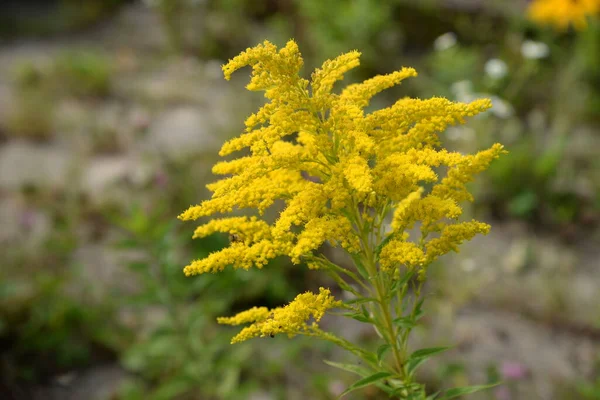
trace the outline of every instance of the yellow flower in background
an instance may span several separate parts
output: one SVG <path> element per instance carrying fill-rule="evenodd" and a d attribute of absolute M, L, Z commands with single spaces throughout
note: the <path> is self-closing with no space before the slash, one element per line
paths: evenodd
<path fill-rule="evenodd" d="M 584 30 L 587 26 L 587 18 L 600 15 L 600 0 L 534 0 L 530 5 L 528 11 L 529 17 L 538 24 L 547 24 L 555 26 L 559 30 L 567 30 L 571 25 L 578 30 Z"/>
<path fill-rule="evenodd" d="M 238 238 L 227 247 L 185 267 L 185 275 L 220 271 L 229 266 L 242 269 L 261 268 L 277 256 L 287 256 L 295 263 L 306 262 L 310 268 L 322 268 L 314 253 L 326 242 L 341 247 L 350 254 L 366 253 L 372 255 L 375 248 L 379 248 L 376 268 L 394 279 L 402 268 L 417 270 L 422 277 L 428 264 L 478 233 L 487 233 L 489 226 L 478 222 L 458 223 L 454 221 L 462 214 L 459 202 L 473 200 L 466 185 L 504 151 L 500 143 L 471 156 L 442 149 L 438 135 L 451 125 L 459 124 L 491 107 L 490 99 L 478 99 L 469 104 L 453 102 L 443 98 L 421 99 L 402 98 L 389 107 L 368 113 L 364 110 L 376 94 L 418 74 L 413 68 L 407 68 L 348 86 L 338 94 L 333 89 L 349 70 L 358 66 L 360 53 L 353 51 L 326 62 L 313 73 L 311 82 L 299 76 L 303 62 L 295 42 L 290 40 L 282 50 L 267 41 L 260 45 L 246 50 L 222 67 L 227 80 L 238 69 L 251 65 L 252 73 L 247 89 L 263 91 L 268 101 L 261 109 L 246 120 L 244 134 L 224 144 L 220 152 L 223 156 L 245 149 L 240 158 L 219 162 L 212 171 L 225 177 L 206 186 L 213 192 L 212 198 L 190 208 L 178 217 L 183 220 L 195 220 L 201 217 L 253 209 L 257 215 L 214 219 L 196 229 L 193 237 L 202 237 L 217 232 L 228 233 Z M 304 293 L 287 306 L 269 311 L 264 308 L 255 308 L 231 318 L 220 318 L 219 322 L 228 324 L 253 323 L 238 334 L 233 341 L 282 333 L 293 335 L 317 328 L 306 325 L 310 318 L 317 322 L 327 310 L 342 304 L 333 300 L 328 290 L 322 289 L 319 294 Z M 275 203 L 284 207 L 276 221 L 270 223 L 260 218 Z M 384 232 L 384 217 L 393 215 L 391 231 Z M 421 237 L 411 238 L 407 231 L 419 225 Z"/>

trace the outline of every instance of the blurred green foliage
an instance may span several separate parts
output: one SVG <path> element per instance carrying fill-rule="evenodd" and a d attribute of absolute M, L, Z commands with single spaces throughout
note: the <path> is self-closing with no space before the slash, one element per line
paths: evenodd
<path fill-rule="evenodd" d="M 110 89 L 111 71 L 111 67 L 107 57 L 98 52 L 86 51 L 79 51 L 77 52 L 67 52 L 60 54 L 54 62 L 49 78 L 57 86 L 55 90 L 63 90 L 70 95 L 79 96 L 89 96 L 96 97 L 108 95 Z"/>
<path fill-rule="evenodd" d="M 63 0 L 30 2 L 15 0 L 9 0 L 0 14 L 0 37 L 37 36 L 52 34 L 58 34 L 87 27 L 113 12 L 128 0 Z"/>
<path fill-rule="evenodd" d="M 46 141 L 52 138 L 55 130 L 57 108 L 60 99 L 71 97 L 86 99 L 93 99 L 109 95 L 113 71 L 110 62 L 107 56 L 101 52 L 89 50 L 64 51 L 46 63 L 39 63 L 26 61 L 22 62 L 14 69 L 12 81 L 13 85 L 14 99 L 9 108 L 4 127 L 8 135 L 42 141 Z M 106 137 L 101 139 L 106 143 Z"/>

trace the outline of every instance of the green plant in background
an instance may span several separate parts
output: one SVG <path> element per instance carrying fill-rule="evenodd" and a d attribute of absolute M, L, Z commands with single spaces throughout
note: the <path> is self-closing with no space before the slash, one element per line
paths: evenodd
<path fill-rule="evenodd" d="M 127 0 L 56 0 L 56 1 L 38 3 L 36 7 L 30 7 L 26 4 L 21 6 L 20 2 L 9 3 L 0 16 L 0 36 L 15 37 L 22 35 L 33 35 L 37 36 L 67 32 L 88 27 L 117 10 Z"/>
<path fill-rule="evenodd" d="M 109 60 L 105 56 L 100 53 L 91 51 L 76 51 L 63 53 L 54 61 L 53 68 L 51 72 L 52 78 L 57 86 L 56 90 L 62 91 L 77 96 L 83 96 L 98 97 L 106 95 L 110 91 L 111 67 Z"/>
<path fill-rule="evenodd" d="M 541 220 L 544 211 L 554 214 L 545 220 L 563 221 L 569 221 L 573 219 L 577 210 L 572 208 L 566 210 L 562 200 L 564 196 L 552 190 L 552 184 L 557 172 L 563 155 L 564 145 L 564 139 L 552 147 L 544 149 L 541 154 L 537 154 L 535 143 L 532 138 L 524 138 L 511 149 L 511 154 L 495 163 L 490 169 L 490 176 L 492 180 L 493 191 L 498 203 L 506 206 L 504 211 L 514 216 L 530 220 Z M 546 206 L 549 210 L 543 210 Z"/>
<path fill-rule="evenodd" d="M 302 20 L 300 28 L 307 44 L 312 46 L 317 60 L 329 54 L 339 54 L 350 46 L 365 49 L 362 55 L 362 61 L 371 67 L 375 67 L 380 53 L 395 54 L 400 45 L 400 34 L 393 29 L 393 14 L 395 2 L 381 2 L 374 0 L 345 0 L 337 5 L 336 18 L 331 18 L 331 3 L 315 0 L 293 1 L 297 11 Z"/>
<path fill-rule="evenodd" d="M 87 366 L 95 359 L 100 360 L 104 357 L 110 359 L 117 332 L 104 322 L 112 319 L 114 315 L 113 303 L 108 302 L 92 306 L 82 303 L 82 298 L 69 293 L 77 279 L 76 273 L 66 278 L 63 274 L 46 273 L 37 274 L 34 279 L 20 280 L 11 275 L 3 276 L 0 285 L 0 339 L 10 347 L 10 352 L 2 356 L 3 362 L 1 367 L 3 384 L 24 383 L 28 386 L 32 383 L 42 381 L 57 373 Z"/>
<path fill-rule="evenodd" d="M 89 50 L 82 50 L 59 53 L 48 65 L 37 65 L 33 62 L 23 62 L 14 70 L 12 82 L 14 89 L 14 99 L 9 106 L 6 120 L 2 126 L 9 135 L 43 141 L 51 139 L 55 133 L 57 117 L 56 112 L 57 106 L 62 99 L 70 97 L 87 98 L 96 98 L 108 95 L 110 91 L 112 76 L 112 69 L 109 58 L 101 52 Z M 109 138 L 99 138 L 106 143 L 115 143 L 114 134 Z"/>
<path fill-rule="evenodd" d="M 183 27 L 181 24 L 181 19 L 184 11 L 190 1 L 184 0 L 146 0 L 145 3 L 156 10 L 162 19 L 162 24 L 170 46 L 173 51 L 180 52 L 184 49 L 185 45 Z"/>
<path fill-rule="evenodd" d="M 600 378 L 599 378 L 592 382 L 583 382 L 578 385 L 577 390 L 578 394 L 580 395 L 582 399 L 589 400 L 600 400 Z"/>
<path fill-rule="evenodd" d="M 54 132 L 55 108 L 52 98 L 45 93 L 36 90 L 26 89 L 16 94 L 14 101 L 11 103 L 4 127 L 8 133 L 13 136 L 42 141 L 49 140 Z"/>
<path fill-rule="evenodd" d="M 218 318 L 220 323 L 233 325 L 250 324 L 231 340 L 234 344 L 256 337 L 307 335 L 335 343 L 363 360 L 356 364 L 328 364 L 359 374 L 361 379 L 348 388 L 345 393 L 374 384 L 395 398 L 425 399 L 428 395 L 414 374 L 423 362 L 447 348 L 439 347 L 411 351 L 408 344 L 411 332 L 423 314 L 423 289 L 428 265 L 478 233 L 487 233 L 490 227 L 478 221 L 455 222 L 462 213 L 459 203 L 472 198 L 465 185 L 504 151 L 499 143 L 472 156 L 441 150 L 437 133 L 489 108 L 491 102 L 485 98 L 468 104 L 451 102 L 443 98 L 424 100 L 405 98 L 386 108 L 366 114 L 363 110 L 376 94 L 416 75 L 415 69 L 407 68 L 346 87 L 339 95 L 332 92 L 334 84 L 359 63 L 360 53 L 353 51 L 326 62 L 313 73 L 311 82 L 298 76 L 303 63 L 295 42 L 291 41 L 281 50 L 267 41 L 242 53 L 222 67 L 227 80 L 236 69 L 252 65 L 252 77 L 247 89 L 263 91 L 269 102 L 246 120 L 246 133 L 223 144 L 220 154 L 224 156 L 249 147 L 250 154 L 234 160 L 216 163 L 212 173 L 231 176 L 206 186 L 214 193 L 211 199 L 190 208 L 179 216 L 183 220 L 193 220 L 216 213 L 227 213 L 237 209 L 256 208 L 260 216 L 278 200 L 287 205 L 273 224 L 254 215 L 214 219 L 196 229 L 193 237 L 200 238 L 223 231 L 231 235 L 231 246 L 192 262 L 184 270 L 186 275 L 223 271 L 228 265 L 240 269 L 262 268 L 274 257 L 289 256 L 295 264 L 303 263 L 330 275 L 353 300 L 346 301 L 335 300 L 329 289 L 320 288 L 318 294 L 307 292 L 299 295 L 288 305 L 275 308 L 255 307 L 231 317 Z M 345 317 L 372 325 L 381 338 L 377 350 L 363 348 L 317 326 L 320 319 L 332 309 L 343 309 Z M 326 242 L 340 246 L 351 256 L 354 265 L 350 267 L 336 264 L 316 251 Z M 452 398 L 484 388 L 480 386 L 449 389 L 442 394 L 431 394 L 428 398 Z"/>
<path fill-rule="evenodd" d="M 197 281 L 191 286 L 177 267 L 181 261 L 187 240 L 181 233 L 175 230 L 172 222 L 164 218 L 165 208 L 159 207 L 149 213 L 141 207 L 134 207 L 127 217 L 112 218 L 127 236 L 117 244 L 119 248 L 135 254 L 127 264 L 138 284 L 135 293 L 123 297 L 122 309 L 142 318 L 138 318 L 139 326 L 131 327 L 136 336 L 123 353 L 122 360 L 124 367 L 138 376 L 124 384 L 120 392 L 120 398 L 132 400 L 137 399 L 167 400 L 184 396 L 200 396 L 204 398 L 235 399 L 242 398 L 257 387 L 261 374 L 253 371 L 253 379 L 242 380 L 242 375 L 250 373 L 248 369 L 251 363 L 259 362 L 261 355 L 249 346 L 241 346 L 232 351 L 228 349 L 229 341 L 214 325 L 214 316 L 230 310 L 235 300 L 245 296 L 253 296 L 253 292 L 262 290 L 264 298 L 283 296 L 280 292 L 290 290 L 281 274 L 270 274 L 267 280 L 255 282 L 257 286 L 240 291 L 232 291 L 231 287 L 242 287 L 246 281 L 232 273 L 227 275 Z M 191 252 L 198 257 L 204 257 L 224 246 L 225 238 L 213 237 L 202 241 Z M 267 284 L 278 281 L 280 286 L 269 294 Z M 262 359 L 261 364 L 266 372 L 270 367 L 269 362 Z"/>

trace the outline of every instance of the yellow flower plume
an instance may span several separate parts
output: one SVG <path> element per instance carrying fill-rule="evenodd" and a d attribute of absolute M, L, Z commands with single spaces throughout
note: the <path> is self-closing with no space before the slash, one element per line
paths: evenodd
<path fill-rule="evenodd" d="M 282 50 L 265 40 L 261 45 L 246 50 L 222 67 L 227 80 L 235 70 L 250 65 L 252 73 L 247 89 L 263 91 L 269 102 L 246 120 L 244 133 L 225 143 L 219 153 L 223 156 L 247 149 L 240 158 L 216 163 L 213 173 L 224 177 L 206 186 L 213 193 L 211 198 L 188 209 L 178 217 L 183 220 L 195 220 L 201 217 L 255 209 L 258 215 L 215 219 L 197 228 L 193 237 L 202 237 L 217 232 L 231 233 L 237 238 L 229 246 L 202 259 L 191 262 L 184 270 L 186 275 L 220 271 L 229 266 L 245 269 L 264 266 L 275 257 L 287 256 L 295 263 L 307 262 L 310 268 L 320 268 L 312 256 L 324 242 L 340 246 L 350 253 L 359 253 L 367 247 L 379 248 L 377 266 L 394 278 L 400 268 L 421 268 L 479 233 L 486 233 L 489 227 L 476 221 L 464 223 L 455 222 L 462 213 L 460 202 L 473 200 L 466 185 L 505 150 L 498 144 L 471 156 L 441 149 L 439 135 L 449 126 L 458 124 L 492 107 L 489 99 L 480 99 L 468 104 L 450 101 L 443 98 L 420 99 L 404 98 L 389 107 L 366 114 L 365 109 L 376 94 L 418 74 L 413 68 L 407 68 L 348 86 L 338 94 L 333 91 L 334 84 L 342 79 L 345 73 L 359 65 L 360 52 L 353 51 L 326 62 L 312 74 L 310 82 L 299 75 L 303 62 L 295 42 L 290 40 Z M 324 312 L 336 304 L 327 291 L 321 291 L 319 295 L 304 294 L 284 308 L 272 310 L 256 308 L 219 322 L 233 324 L 253 321 L 233 341 L 285 332 L 292 335 L 303 331 L 309 318 L 319 320 Z M 258 217 L 277 202 L 285 205 L 276 221 L 268 223 Z M 416 226 L 421 230 L 421 240 L 411 241 L 406 231 Z M 386 214 L 392 214 L 391 232 L 381 232 Z M 365 243 L 366 228 L 380 229 L 379 235 L 374 230 Z"/>
<path fill-rule="evenodd" d="M 255 307 L 231 317 L 221 317 L 216 320 L 221 324 L 238 325 L 252 322 L 250 326 L 246 327 L 232 339 L 231 343 L 238 343 L 256 337 L 275 336 L 273 335 L 284 333 L 291 337 L 313 329 L 329 309 L 339 307 L 342 303 L 333 299 L 329 289 L 319 288 L 319 294 L 308 292 L 299 295 L 287 305 L 270 310 L 264 307 Z M 314 322 L 310 327 L 308 323 L 311 318 Z"/>

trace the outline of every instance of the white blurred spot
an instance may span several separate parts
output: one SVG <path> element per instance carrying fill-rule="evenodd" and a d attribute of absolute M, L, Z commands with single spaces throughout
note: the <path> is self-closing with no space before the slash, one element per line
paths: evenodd
<path fill-rule="evenodd" d="M 521 49 L 521 53 L 524 58 L 531 59 L 541 59 L 546 57 L 549 55 L 550 51 L 549 47 L 545 43 L 541 42 L 537 42 L 529 40 L 525 40 L 522 44 Z"/>
<path fill-rule="evenodd" d="M 443 51 L 453 47 L 457 44 L 457 38 L 455 34 L 451 32 L 448 32 L 444 34 L 435 39 L 434 43 L 434 47 L 435 51 Z"/>
<path fill-rule="evenodd" d="M 487 61 L 484 68 L 487 75 L 494 79 L 502 79 L 507 75 L 508 71 L 508 66 L 504 61 L 500 59 L 495 58 Z"/>

